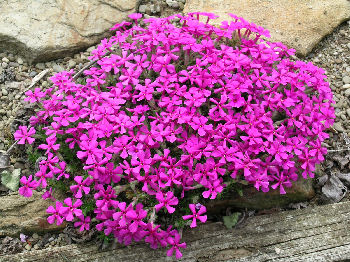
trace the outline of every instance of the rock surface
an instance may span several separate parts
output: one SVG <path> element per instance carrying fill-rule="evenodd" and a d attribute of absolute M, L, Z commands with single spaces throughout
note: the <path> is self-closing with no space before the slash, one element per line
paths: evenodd
<path fill-rule="evenodd" d="M 46 220 L 47 215 L 46 210 L 48 206 L 54 203 L 41 199 L 41 193 L 33 191 L 33 196 L 30 198 L 26 198 L 21 196 L 17 193 L 10 194 L 6 196 L 0 198 L 1 205 L 0 206 L 0 237 L 7 236 L 17 236 L 21 233 L 34 232 L 41 232 L 56 231 L 63 230 L 65 226 L 65 223 L 59 226 L 55 224 L 50 225 Z"/>
<path fill-rule="evenodd" d="M 269 30 L 271 35 L 271 40 L 281 42 L 292 48 L 296 49 L 297 53 L 304 56 L 309 53 L 322 38 L 330 33 L 341 23 L 350 19 L 350 1 L 346 0 L 326 0 L 322 1 L 314 0 L 301 1 L 295 0 L 282 0 L 278 1 L 260 0 L 250 0 L 252 1 L 240 0 L 233 1 L 225 0 L 187 0 L 185 6 L 184 13 L 199 11 L 206 12 L 212 12 L 220 16 L 214 23 L 219 24 L 225 20 L 232 21 L 227 13 L 232 13 Z"/>
<path fill-rule="evenodd" d="M 138 0 L 30 0 L 26 1 L 12 0 L 0 1 L 0 8 L 1 12 L 0 23 L 0 50 L 18 53 L 29 60 L 36 61 L 47 61 L 73 54 L 80 50 L 90 46 L 98 42 L 103 38 L 108 35 L 110 29 L 113 25 L 126 19 L 128 14 L 135 12 Z"/>

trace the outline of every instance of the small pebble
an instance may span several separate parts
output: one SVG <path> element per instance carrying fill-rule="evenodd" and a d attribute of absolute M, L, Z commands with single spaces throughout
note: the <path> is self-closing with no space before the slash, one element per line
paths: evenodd
<path fill-rule="evenodd" d="M 38 74 L 36 71 L 31 71 L 29 74 L 29 76 L 33 78 L 34 77 Z"/>
<path fill-rule="evenodd" d="M 335 122 L 337 123 L 334 123 L 333 127 L 336 131 L 340 132 L 344 132 L 344 130 L 341 123 L 339 122 Z"/>
<path fill-rule="evenodd" d="M 350 76 L 344 76 L 343 79 L 342 78 L 344 84 L 350 84 Z"/>
<path fill-rule="evenodd" d="M 30 251 L 32 246 L 28 244 L 26 244 L 24 248 L 29 251 L 29 249 Z"/>

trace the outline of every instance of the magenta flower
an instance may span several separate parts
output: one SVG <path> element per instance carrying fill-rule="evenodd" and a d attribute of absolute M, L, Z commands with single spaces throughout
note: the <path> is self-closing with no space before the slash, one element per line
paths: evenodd
<path fill-rule="evenodd" d="M 78 184 L 70 186 L 70 189 L 73 193 L 75 198 L 81 198 L 82 196 L 82 192 L 84 192 L 86 196 L 87 195 L 88 195 L 90 191 L 90 187 L 89 187 L 93 182 L 92 178 L 87 177 L 84 181 L 82 176 L 76 176 L 74 179 L 74 181 Z"/>
<path fill-rule="evenodd" d="M 19 144 L 25 144 L 27 140 L 28 144 L 31 144 L 36 140 L 30 136 L 32 136 L 36 133 L 35 129 L 32 127 L 30 127 L 29 132 L 26 126 L 19 126 L 19 128 L 14 134 L 14 136 L 15 140 L 19 140 L 18 143 Z"/>
<path fill-rule="evenodd" d="M 56 137 L 53 135 L 52 135 L 47 138 L 46 139 L 47 144 L 42 144 L 37 147 L 40 149 L 46 149 L 46 152 L 44 153 L 48 154 L 51 150 L 56 151 L 60 148 L 60 144 L 55 144 L 56 142 Z"/>
<path fill-rule="evenodd" d="M 31 174 L 28 178 L 24 176 L 22 176 L 21 180 L 20 178 L 20 182 L 23 186 L 19 188 L 19 194 L 25 197 L 31 197 L 32 195 L 32 190 L 35 190 L 39 185 L 38 181 L 32 180 L 32 176 Z"/>
<path fill-rule="evenodd" d="M 62 213 L 67 221 L 73 221 L 74 217 L 73 215 L 77 216 L 78 217 L 84 214 L 82 212 L 80 209 L 77 208 L 80 207 L 82 205 L 82 201 L 79 199 L 78 198 L 74 204 L 72 204 L 72 199 L 70 198 L 66 198 L 64 201 L 64 203 L 68 206 L 62 208 Z"/>
<path fill-rule="evenodd" d="M 65 209 L 60 201 L 56 201 L 56 208 L 52 207 L 54 206 L 49 206 L 46 211 L 47 213 L 52 214 L 47 219 L 47 220 L 49 224 L 53 224 L 56 220 L 57 225 L 59 225 L 63 223 L 64 219 L 62 216 L 63 216 L 63 211 L 64 213 Z"/>
<path fill-rule="evenodd" d="M 205 215 L 201 215 L 204 214 L 206 211 L 206 207 L 203 205 L 201 205 L 198 212 L 197 211 L 197 205 L 193 204 L 189 204 L 189 207 L 193 214 L 191 215 L 187 215 L 183 216 L 183 218 L 184 220 L 193 219 L 192 222 L 190 226 L 192 228 L 197 226 L 197 219 L 198 219 L 203 223 L 205 223 L 207 219 L 207 216 Z"/>
<path fill-rule="evenodd" d="M 142 228 L 147 225 L 147 224 L 142 221 L 147 215 L 147 210 L 146 212 L 143 208 L 143 206 L 140 202 L 139 204 L 137 204 L 135 209 L 136 210 L 132 209 L 127 212 L 126 213 L 126 218 L 131 219 L 129 220 L 133 221 L 129 226 L 129 230 L 134 233 L 140 228 L 138 227 L 142 227 Z"/>
<path fill-rule="evenodd" d="M 74 223 L 74 227 L 80 227 L 79 230 L 81 232 L 85 230 L 87 230 L 87 232 L 90 228 L 90 224 L 91 220 L 90 216 L 85 217 L 82 215 L 77 217 L 79 218 L 77 219 L 81 220 Z"/>
<path fill-rule="evenodd" d="M 156 210 L 157 212 L 163 207 L 164 207 L 169 211 L 167 212 L 171 213 L 175 212 L 175 208 L 171 206 L 173 205 L 177 205 L 178 203 L 178 199 L 174 196 L 173 192 L 169 191 L 164 195 L 164 194 L 160 192 L 156 194 L 156 198 L 159 202 L 159 204 L 155 205 Z"/>
<path fill-rule="evenodd" d="M 182 253 L 180 252 L 180 248 L 186 248 L 186 242 L 180 243 L 181 237 L 178 233 L 173 237 L 171 237 L 167 238 L 167 242 L 171 245 L 171 247 L 167 252 L 167 256 L 172 256 L 175 250 L 175 255 L 177 259 L 180 259 L 182 257 Z"/>

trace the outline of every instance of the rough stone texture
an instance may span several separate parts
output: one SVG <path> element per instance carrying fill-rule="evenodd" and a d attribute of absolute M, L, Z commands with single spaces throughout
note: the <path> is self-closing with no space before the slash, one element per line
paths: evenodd
<path fill-rule="evenodd" d="M 230 230 L 224 228 L 221 223 L 203 224 L 193 229 L 184 231 L 183 239 L 187 244 L 187 249 L 181 249 L 183 256 L 180 261 L 172 257 L 166 257 L 166 249 L 152 250 L 149 246 L 142 243 L 124 247 L 117 245 L 116 249 L 99 250 L 97 244 L 70 245 L 26 252 L 13 255 L 0 256 L 0 262 L 16 261 L 27 262 L 31 261 L 40 262 L 52 261 L 63 262 L 71 261 L 78 262 L 88 261 L 101 262 L 129 261 L 138 262 L 167 262 L 171 261 L 194 262 L 265 262 L 269 261 L 280 262 L 304 262 L 327 261 L 350 261 L 350 201 L 340 203 L 272 214 L 260 216 L 250 217 L 237 228 Z"/>
<path fill-rule="evenodd" d="M 294 0 L 281 0 L 277 1 L 265 0 L 253 0 L 249 1 L 243 0 L 237 0 L 233 1 L 227 0 L 187 0 L 184 10 L 184 13 L 199 11 L 215 13 L 221 17 L 213 22 L 218 25 L 221 21 L 227 20 L 231 21 L 231 17 L 226 14 L 232 13 L 269 30 L 271 34 L 271 40 L 281 42 L 292 48 L 296 49 L 298 54 L 303 55 L 307 55 L 325 35 L 329 34 L 341 23 L 350 19 L 350 1 L 346 0 L 308 0 L 304 1 Z"/>
<path fill-rule="evenodd" d="M 13 0 L 0 1 L 0 8 L 1 12 L 0 21 L 0 50 L 18 53 L 30 60 L 39 61 L 47 61 L 72 54 L 96 43 L 108 35 L 110 29 L 114 24 L 127 19 L 127 15 L 135 11 L 138 0 L 29 0 L 25 1 Z"/>
<path fill-rule="evenodd" d="M 243 196 L 239 196 L 239 194 L 235 192 L 231 194 L 229 193 L 224 199 L 220 200 L 215 200 L 211 201 L 206 205 L 208 212 L 212 212 L 215 213 L 224 208 L 229 207 L 257 210 L 287 207 L 289 204 L 307 201 L 316 195 L 312 185 L 314 180 L 308 179 L 309 180 L 301 179 L 297 180 L 299 181 L 294 182 L 292 188 L 285 188 L 286 192 L 286 195 L 281 195 L 278 189 L 276 190 L 271 190 L 266 193 L 257 191 L 254 187 L 250 186 L 243 189 Z"/>
<path fill-rule="evenodd" d="M 30 198 L 26 198 L 16 193 L 10 194 L 6 196 L 0 197 L 0 237 L 7 236 L 17 236 L 21 233 L 43 232 L 64 230 L 65 223 L 59 226 L 54 224 L 50 225 L 46 220 L 47 216 L 46 210 L 49 205 L 55 204 L 51 200 L 46 201 L 41 198 L 41 193 L 33 191 L 33 196 Z"/>

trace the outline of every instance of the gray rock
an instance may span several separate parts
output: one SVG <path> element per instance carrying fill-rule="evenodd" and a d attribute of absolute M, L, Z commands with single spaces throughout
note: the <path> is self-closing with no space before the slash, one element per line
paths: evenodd
<path fill-rule="evenodd" d="M 146 5 L 140 5 L 139 8 L 139 12 L 142 13 L 146 13 L 146 11 L 148 8 L 148 6 Z"/>
<path fill-rule="evenodd" d="M 344 84 L 342 87 L 343 90 L 350 89 L 350 84 Z"/>
<path fill-rule="evenodd" d="M 344 76 L 342 80 L 343 80 L 344 84 L 350 84 L 350 76 Z"/>
<path fill-rule="evenodd" d="M 9 59 L 7 57 L 3 57 L 2 60 L 2 62 L 9 63 Z"/>
<path fill-rule="evenodd" d="M 350 109 L 349 107 L 346 111 L 347 114 L 350 119 Z"/>
<path fill-rule="evenodd" d="M 16 62 L 10 62 L 9 65 L 11 67 L 17 67 L 20 65 Z"/>
<path fill-rule="evenodd" d="M 68 67 L 70 68 L 74 68 L 76 65 L 77 64 L 76 61 L 75 61 L 71 59 L 71 60 L 68 61 Z"/>
<path fill-rule="evenodd" d="M 339 122 L 335 122 L 337 123 L 334 123 L 333 127 L 336 131 L 340 132 L 344 132 L 344 130 L 341 123 Z"/>
<path fill-rule="evenodd" d="M 174 8 L 178 8 L 179 6 L 178 2 L 174 0 L 166 0 L 166 4 L 170 7 Z"/>
<path fill-rule="evenodd" d="M 7 96 L 8 95 L 8 91 L 4 88 L 3 87 L 1 91 L 3 96 Z"/>
<path fill-rule="evenodd" d="M 330 203 L 336 203 L 343 199 L 345 195 L 347 192 L 347 188 L 346 188 L 338 177 L 334 175 L 332 175 L 325 185 L 322 188 L 322 196 L 325 202 Z"/>
<path fill-rule="evenodd" d="M 42 70 L 46 69 L 45 68 L 45 65 L 42 63 L 38 63 L 37 65 L 36 63 L 36 68 Z"/>
<path fill-rule="evenodd" d="M 23 60 L 20 56 L 17 60 L 17 63 L 21 65 L 25 62 Z"/>
<path fill-rule="evenodd" d="M 345 96 L 350 97 L 350 88 L 348 89 L 346 89 L 344 93 Z"/>
<path fill-rule="evenodd" d="M 33 78 L 34 77 L 38 74 L 36 71 L 31 71 L 29 74 L 29 76 Z"/>
<path fill-rule="evenodd" d="M 9 51 L 16 51 L 22 56 L 30 61 L 47 61 L 73 54 L 78 50 L 82 49 L 97 43 L 109 33 L 109 29 L 115 24 L 127 19 L 128 14 L 135 12 L 138 0 L 91 0 L 69 1 L 45 0 L 29 0 L 25 1 L 17 0 L 11 1 L 0 1 L 0 8 L 1 12 L 0 21 L 0 33 L 1 37 L 0 50 Z"/>
<path fill-rule="evenodd" d="M 350 185 L 350 173 L 342 174 L 344 173 L 340 173 L 336 174 L 336 175 L 345 185 L 349 187 Z"/>
<path fill-rule="evenodd" d="M 52 67 L 55 72 L 60 72 L 64 71 L 64 68 L 62 66 L 55 64 L 54 63 L 53 67 Z"/>

